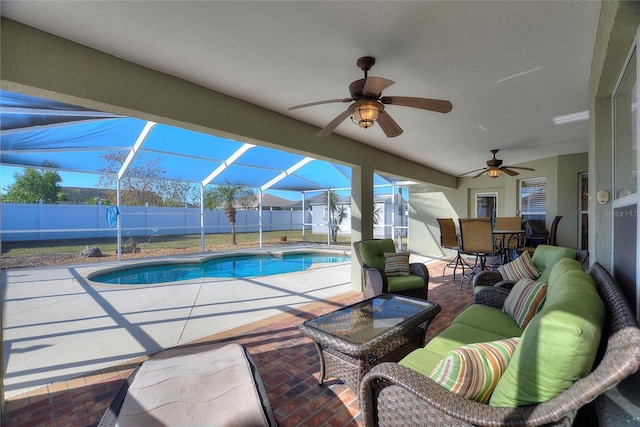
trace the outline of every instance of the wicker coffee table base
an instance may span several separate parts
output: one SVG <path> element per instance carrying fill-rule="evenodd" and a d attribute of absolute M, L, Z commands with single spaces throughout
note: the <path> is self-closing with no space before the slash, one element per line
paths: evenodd
<path fill-rule="evenodd" d="M 430 320 L 416 328 L 410 333 L 381 344 L 369 354 L 356 357 L 343 353 L 335 349 L 314 342 L 320 359 L 319 385 L 323 384 L 324 380 L 331 378 L 339 378 L 357 394 L 360 382 L 366 373 L 376 365 L 385 362 L 397 362 L 412 351 L 423 347 L 426 330 Z"/>

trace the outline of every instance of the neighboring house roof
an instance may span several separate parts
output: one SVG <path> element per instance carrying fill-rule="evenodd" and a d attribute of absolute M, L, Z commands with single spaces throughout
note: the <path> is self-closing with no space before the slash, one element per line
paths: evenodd
<path fill-rule="evenodd" d="M 295 203 L 294 201 L 275 196 L 268 194 L 263 194 L 262 201 L 262 208 L 265 209 L 273 208 L 274 209 L 288 209 L 292 207 Z M 256 201 L 250 205 L 250 208 L 258 208 L 259 204 L 257 197 L 256 196 Z M 235 208 L 244 208 L 243 204 L 236 203 Z"/>

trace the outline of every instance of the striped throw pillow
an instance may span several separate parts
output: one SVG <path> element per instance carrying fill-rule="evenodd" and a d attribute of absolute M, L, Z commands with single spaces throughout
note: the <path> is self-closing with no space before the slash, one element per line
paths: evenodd
<path fill-rule="evenodd" d="M 520 327 L 520 328 L 525 329 L 527 325 L 533 317 L 541 308 L 545 298 L 548 284 L 535 281 L 528 278 L 523 278 L 518 281 L 511 290 L 504 303 L 503 311 L 513 318 Z"/>
<path fill-rule="evenodd" d="M 498 269 L 504 280 L 508 280 L 517 281 L 523 278 L 537 279 L 541 274 L 534 265 L 528 252 L 526 250 L 515 260 L 501 266 Z"/>
<path fill-rule="evenodd" d="M 519 337 L 515 337 L 496 341 L 465 345 L 449 352 L 441 359 L 431 373 L 430 378 L 448 390 L 468 399 L 483 403 L 488 402 L 492 392 L 509 363 L 519 341 Z"/>
<path fill-rule="evenodd" d="M 387 276 L 398 276 L 409 275 L 410 273 L 409 259 L 410 253 L 406 252 L 398 252 L 396 253 L 384 253 L 385 265 L 384 269 Z"/>

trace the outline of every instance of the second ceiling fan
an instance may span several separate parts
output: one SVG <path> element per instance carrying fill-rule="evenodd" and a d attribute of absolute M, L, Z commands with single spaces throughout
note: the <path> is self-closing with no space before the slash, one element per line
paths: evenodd
<path fill-rule="evenodd" d="M 326 136 L 330 134 L 346 119 L 351 116 L 352 120 L 362 128 L 369 128 L 377 122 L 387 137 L 396 137 L 403 133 L 402 129 L 385 110 L 385 105 L 396 105 L 433 111 L 443 113 L 449 113 L 452 109 L 451 101 L 425 98 L 398 96 L 382 96 L 382 91 L 396 82 L 380 77 L 368 76 L 368 72 L 375 63 L 375 57 L 360 57 L 356 64 L 364 73 L 364 78 L 353 82 L 348 86 L 351 97 L 327 100 L 298 105 L 288 108 L 292 110 L 323 104 L 343 102 L 344 103 L 353 102 L 349 107 L 318 132 L 317 136 Z"/>
<path fill-rule="evenodd" d="M 512 176 L 520 175 L 514 169 L 533 171 L 535 171 L 535 169 L 527 167 L 502 166 L 503 160 L 495 158 L 498 151 L 498 149 L 494 149 L 489 151 L 493 154 L 493 158 L 487 161 L 486 160 L 487 167 L 473 170 L 462 174 L 462 176 L 476 172 L 480 172 L 471 178 L 476 178 L 486 173 L 490 177 L 494 179 L 500 176 L 502 172 Z"/>

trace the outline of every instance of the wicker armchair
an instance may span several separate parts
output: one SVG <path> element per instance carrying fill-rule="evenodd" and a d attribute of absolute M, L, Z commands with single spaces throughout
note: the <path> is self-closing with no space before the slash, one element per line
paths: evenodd
<path fill-rule="evenodd" d="M 410 272 L 408 276 L 386 276 L 384 265 L 384 253 L 396 253 L 393 239 L 369 239 L 353 243 L 353 248 L 358 261 L 362 268 L 362 274 L 364 298 L 370 298 L 385 293 L 393 293 L 427 300 L 429 273 L 426 266 L 422 263 L 409 263 Z"/>
<path fill-rule="evenodd" d="M 595 263 L 590 271 L 606 309 L 606 328 L 601 339 L 602 356 L 598 358 L 591 373 L 551 400 L 542 403 L 513 408 L 496 407 L 466 399 L 448 391 L 427 377 L 411 369 L 395 363 L 383 363 L 375 367 L 364 377 L 360 387 L 360 399 L 364 426 L 458 425 L 463 426 L 571 426 L 580 408 L 640 369 L 640 329 L 630 306 L 616 282 L 600 264 Z"/>

